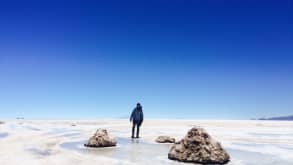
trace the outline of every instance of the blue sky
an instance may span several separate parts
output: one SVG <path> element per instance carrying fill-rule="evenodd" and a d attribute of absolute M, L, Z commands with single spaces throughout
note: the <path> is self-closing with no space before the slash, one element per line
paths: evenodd
<path fill-rule="evenodd" d="M 76 118 L 127 117 L 137 102 L 141 102 L 146 117 L 151 118 L 233 119 L 245 119 L 263 117 L 288 115 L 293 114 L 293 1 L 212 1 L 208 0 L 190 1 L 167 0 L 151 1 L 49 1 L 0 1 L 0 110 L 1 118 L 14 118 L 20 116 L 27 118 Z"/>

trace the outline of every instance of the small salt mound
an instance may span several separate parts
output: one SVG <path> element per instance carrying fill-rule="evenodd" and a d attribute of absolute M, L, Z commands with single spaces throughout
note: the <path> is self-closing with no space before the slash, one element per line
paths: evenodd
<path fill-rule="evenodd" d="M 116 146 L 117 143 L 114 138 L 110 137 L 106 129 L 98 129 L 94 135 L 90 138 L 86 144 L 83 144 L 87 147 L 107 147 Z"/>
<path fill-rule="evenodd" d="M 168 136 L 160 136 L 156 138 L 158 139 L 154 140 L 159 143 L 175 143 L 175 138 L 172 138 Z"/>

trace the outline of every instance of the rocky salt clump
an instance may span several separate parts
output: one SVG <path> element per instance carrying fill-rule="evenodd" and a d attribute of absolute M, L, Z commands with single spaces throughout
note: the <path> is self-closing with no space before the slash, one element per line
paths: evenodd
<path fill-rule="evenodd" d="M 224 150 L 220 143 L 213 140 L 211 136 L 202 128 L 195 128 L 195 127 L 188 131 L 188 132 L 186 136 L 180 141 L 175 143 L 171 148 L 168 154 L 168 158 L 172 160 L 176 160 L 184 162 L 189 162 L 201 164 L 225 164 L 229 162 L 230 158 L 229 154 Z"/>
<path fill-rule="evenodd" d="M 160 136 L 156 138 L 158 139 L 154 140 L 159 143 L 175 143 L 175 138 L 172 138 L 168 136 Z"/>
<path fill-rule="evenodd" d="M 116 146 L 117 143 L 114 138 L 110 137 L 106 129 L 98 129 L 94 135 L 90 138 L 86 144 L 83 144 L 87 147 L 109 147 Z"/>

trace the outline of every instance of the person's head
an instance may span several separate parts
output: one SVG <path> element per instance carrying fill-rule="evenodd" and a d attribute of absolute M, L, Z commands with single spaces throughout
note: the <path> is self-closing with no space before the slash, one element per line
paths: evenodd
<path fill-rule="evenodd" d="M 137 103 L 137 107 L 141 107 L 140 103 Z"/>

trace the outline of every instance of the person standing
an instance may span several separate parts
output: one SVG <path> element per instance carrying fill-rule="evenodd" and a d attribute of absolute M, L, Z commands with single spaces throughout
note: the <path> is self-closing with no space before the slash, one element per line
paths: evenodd
<path fill-rule="evenodd" d="M 131 138 L 139 138 L 139 130 L 141 125 L 143 121 L 143 116 L 142 105 L 141 107 L 140 103 L 137 103 L 136 107 L 134 109 L 131 114 L 130 118 L 130 122 L 134 123 L 133 124 L 132 129 L 132 134 Z M 136 135 L 136 137 L 134 137 L 135 127 L 137 128 Z"/>

